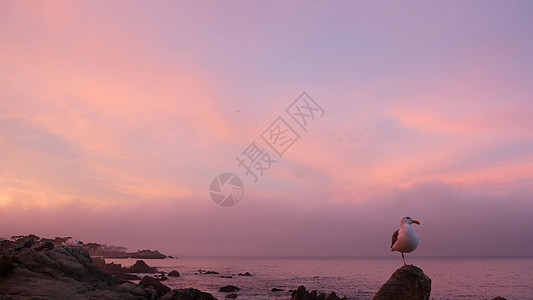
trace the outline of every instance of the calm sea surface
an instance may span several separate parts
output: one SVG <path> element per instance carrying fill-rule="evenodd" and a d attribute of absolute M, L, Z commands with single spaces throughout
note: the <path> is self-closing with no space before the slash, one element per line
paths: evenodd
<path fill-rule="evenodd" d="M 145 259 L 147 264 L 166 272 L 177 270 L 182 276 L 178 278 L 171 278 L 163 283 L 172 288 L 184 288 L 193 287 L 212 294 L 219 299 L 225 299 L 225 294 L 217 292 L 220 287 L 231 284 L 240 288 L 238 299 L 258 300 L 263 299 L 291 299 L 288 290 L 295 289 L 302 284 L 309 290 L 316 290 L 326 292 L 334 291 L 340 296 L 346 296 L 350 299 L 370 299 L 379 288 L 402 263 L 401 257 L 394 258 L 237 258 L 186 258 L 157 260 Z M 533 299 L 533 258 L 430 258 L 410 257 L 409 262 L 421 268 L 432 280 L 432 288 L 431 299 L 491 299 L 500 295 L 510 300 Z M 106 259 L 106 262 L 120 263 L 124 266 L 131 266 L 136 259 Z M 221 275 L 203 275 L 197 274 L 198 269 L 217 271 Z M 237 273 L 249 272 L 254 275 L 250 277 L 235 276 Z M 273 287 L 284 289 L 284 292 L 270 292 Z M 220 278 L 230 275 L 234 278 Z"/>

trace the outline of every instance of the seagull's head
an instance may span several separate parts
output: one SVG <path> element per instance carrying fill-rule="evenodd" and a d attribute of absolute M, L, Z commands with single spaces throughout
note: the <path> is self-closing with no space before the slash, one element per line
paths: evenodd
<path fill-rule="evenodd" d="M 418 224 L 419 226 L 420 222 L 416 220 L 415 220 L 409 216 L 406 216 L 401 219 L 401 224 L 408 224 L 410 225 L 414 223 L 414 224 Z"/>

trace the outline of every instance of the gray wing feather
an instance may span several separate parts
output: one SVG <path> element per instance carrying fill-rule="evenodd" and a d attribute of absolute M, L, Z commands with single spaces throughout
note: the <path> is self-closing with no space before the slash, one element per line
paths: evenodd
<path fill-rule="evenodd" d="M 400 230 L 396 230 L 393 234 L 392 236 L 392 240 L 391 249 L 392 247 L 395 243 L 397 240 L 398 235 L 399 231 Z"/>

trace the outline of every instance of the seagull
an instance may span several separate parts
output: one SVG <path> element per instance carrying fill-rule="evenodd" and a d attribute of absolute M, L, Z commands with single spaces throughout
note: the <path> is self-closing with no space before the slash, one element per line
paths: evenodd
<path fill-rule="evenodd" d="M 420 224 L 420 222 L 408 216 L 401 218 L 400 225 L 401 225 L 400 229 L 394 232 L 392 238 L 391 251 L 397 251 L 401 253 L 404 264 L 404 266 L 407 265 L 404 257 L 404 253 L 409 253 L 413 251 L 417 248 L 419 239 L 411 224 Z"/>

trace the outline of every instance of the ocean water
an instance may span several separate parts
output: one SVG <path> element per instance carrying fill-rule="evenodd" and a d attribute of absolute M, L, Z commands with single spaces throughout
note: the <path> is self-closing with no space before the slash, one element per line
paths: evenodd
<path fill-rule="evenodd" d="M 325 292 L 335 291 L 339 296 L 346 296 L 350 299 L 371 299 L 379 288 L 402 263 L 400 256 L 393 258 L 185 258 L 159 260 L 149 259 L 144 260 L 147 264 L 167 273 L 172 270 L 178 270 L 182 276 L 178 278 L 171 278 L 163 283 L 172 288 L 184 288 L 193 287 L 212 294 L 219 299 L 225 299 L 226 294 L 218 292 L 220 287 L 231 284 L 240 288 L 238 299 L 256 300 L 263 299 L 290 299 L 289 290 L 293 290 L 303 284 L 307 289 Z M 533 299 L 533 258 L 432 258 L 408 257 L 408 262 L 420 267 L 432 280 L 432 288 L 431 299 L 439 300 L 450 299 L 491 299 L 500 295 L 510 300 Z M 106 262 L 120 263 L 124 266 L 131 266 L 137 259 L 106 259 Z M 199 269 L 219 272 L 219 275 L 206 275 L 198 274 Z M 235 275 L 249 271 L 254 276 L 246 277 Z M 270 292 L 273 287 L 285 290 L 281 292 Z M 234 278 L 220 278 L 230 275 Z"/>

